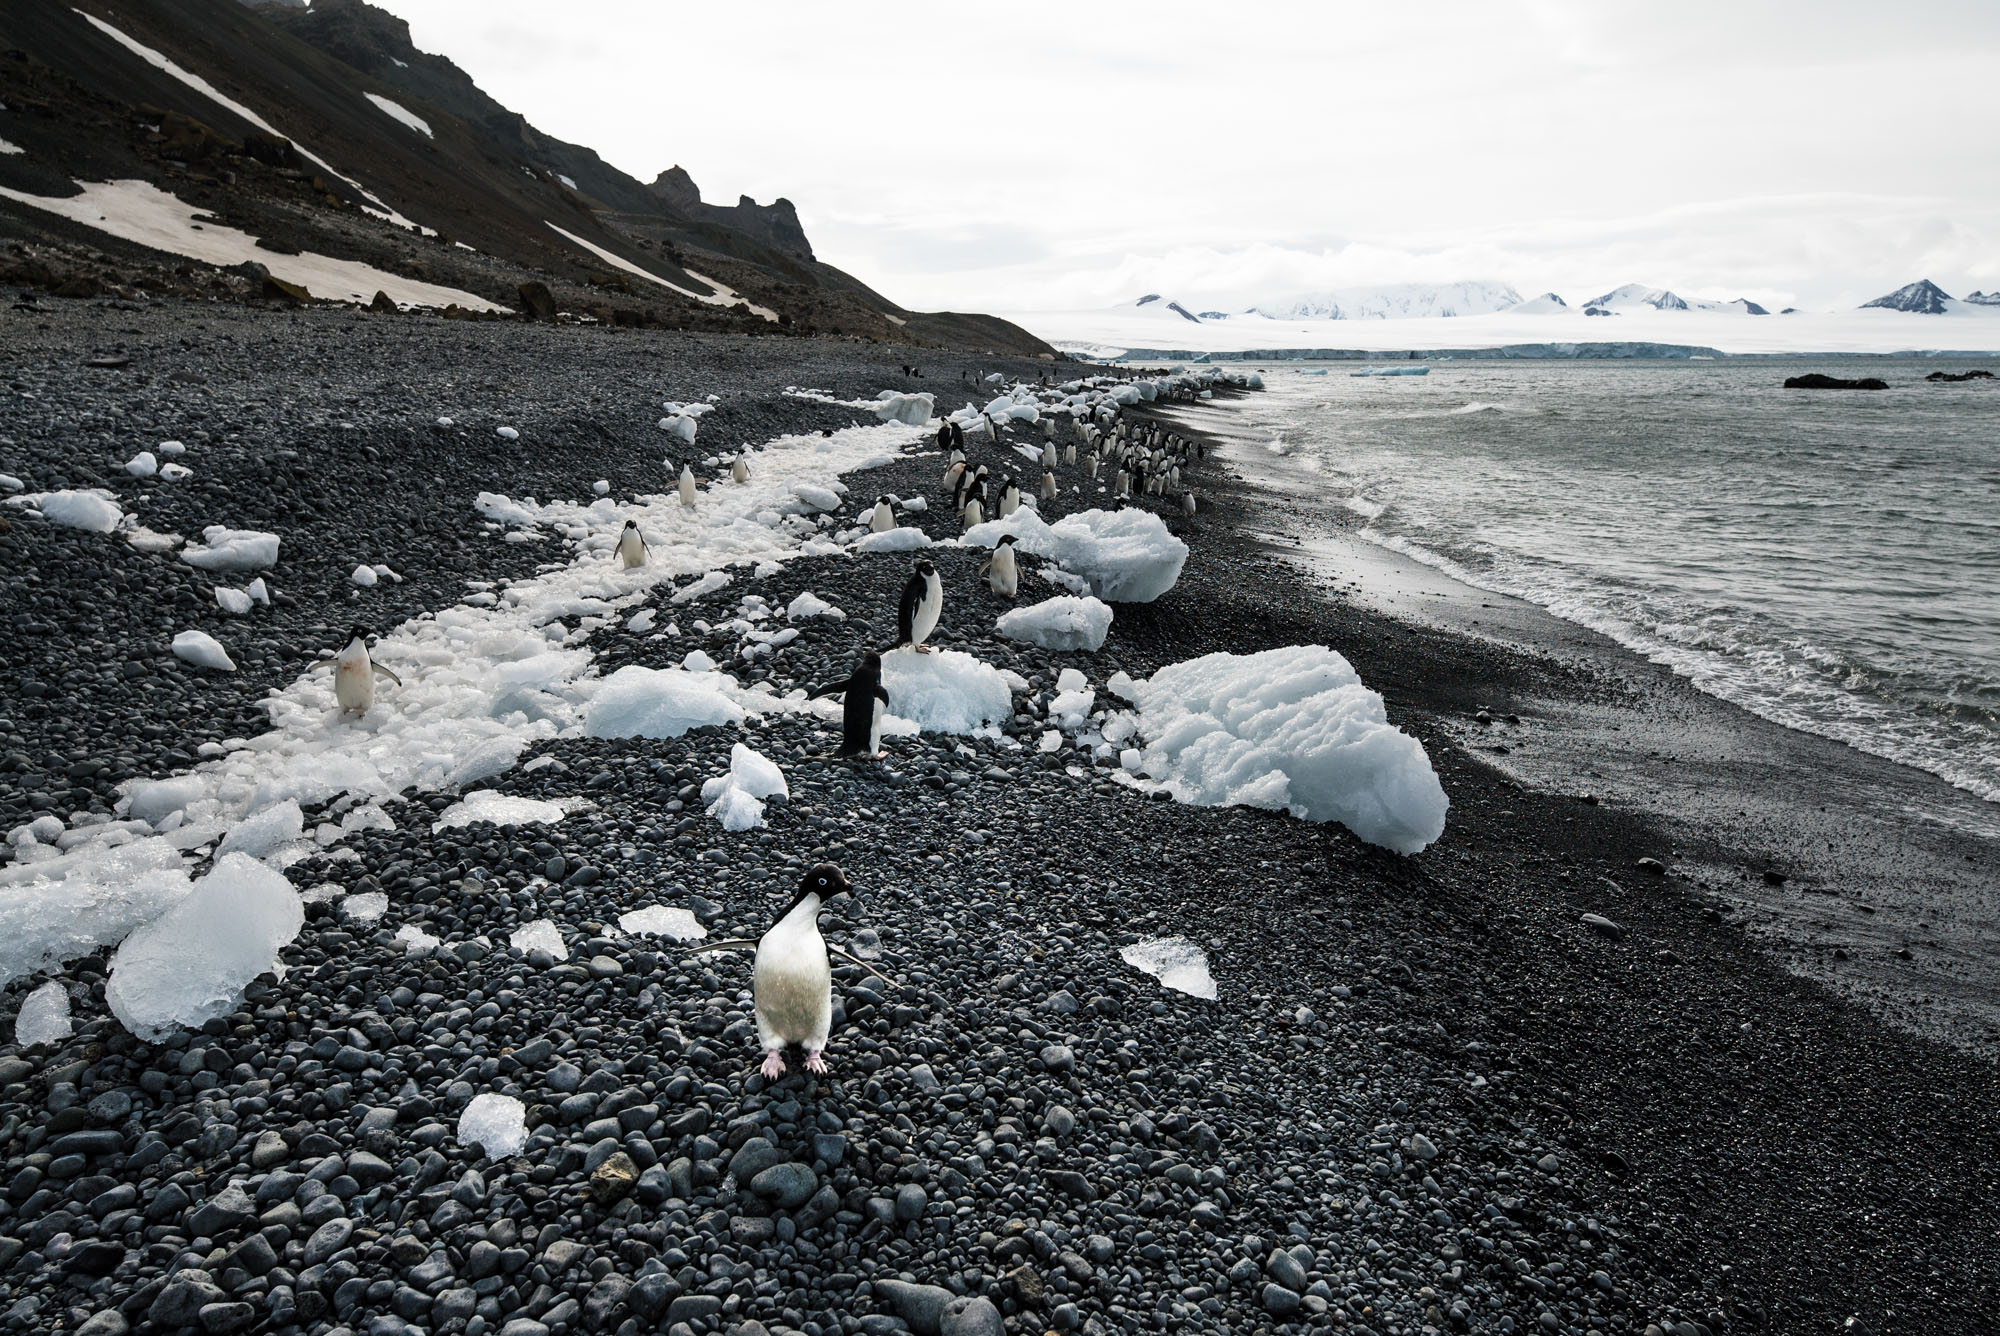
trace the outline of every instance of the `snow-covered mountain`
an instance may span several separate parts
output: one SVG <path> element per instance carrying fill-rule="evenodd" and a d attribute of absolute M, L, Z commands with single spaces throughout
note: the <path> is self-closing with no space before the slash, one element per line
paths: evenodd
<path fill-rule="evenodd" d="M 1323 292 L 1261 302 L 1244 312 L 1277 320 L 1339 320 L 1450 317 L 1486 314 L 1520 305 L 1521 297 L 1510 285 L 1492 282 L 1474 281 L 1440 285 L 1404 284 Z"/>
<path fill-rule="evenodd" d="M 1728 301 L 1683 298 L 1670 290 L 1646 287 L 1640 284 L 1627 284 L 1584 303 L 1585 308 L 1614 312 L 1644 307 L 1664 311 L 1694 310 L 1767 316 L 1768 311 L 1756 303 L 1740 298 Z"/>
<path fill-rule="evenodd" d="M 1961 305 L 1928 279 L 1914 282 L 1876 299 L 1863 303 L 1863 309 L 1878 308 L 1918 314 L 1947 314 Z"/>
<path fill-rule="evenodd" d="M 2000 289 L 1990 293 L 1976 290 L 1967 295 L 1963 300 L 1967 304 L 1983 306 L 2000 306 Z"/>
<path fill-rule="evenodd" d="M 1569 313 L 1573 310 L 1560 296 L 1553 292 L 1546 292 L 1536 297 L 1526 300 L 1506 309 L 1508 314 L 1533 315 Z"/>

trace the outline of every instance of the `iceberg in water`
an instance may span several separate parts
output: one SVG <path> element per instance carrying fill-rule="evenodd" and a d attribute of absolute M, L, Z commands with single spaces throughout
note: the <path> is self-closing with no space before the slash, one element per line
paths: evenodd
<path fill-rule="evenodd" d="M 1418 852 L 1441 836 L 1449 801 L 1421 743 L 1388 723 L 1382 696 L 1364 686 L 1344 657 L 1322 646 L 1295 646 L 1248 655 L 1212 654 L 1164 667 L 1146 681 L 1132 682 L 1128 694 L 1139 707 L 1138 732 L 1148 740 L 1137 767 L 1182 801 L 1201 806 L 1238 805 L 1286 811 L 1305 820 L 1338 821 L 1364 840 L 1408 855 Z"/>

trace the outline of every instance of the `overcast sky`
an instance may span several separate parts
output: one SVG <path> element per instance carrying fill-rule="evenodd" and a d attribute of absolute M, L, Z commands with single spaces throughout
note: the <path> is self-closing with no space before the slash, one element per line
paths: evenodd
<path fill-rule="evenodd" d="M 792 198 L 819 255 L 915 309 L 1026 310 L 1104 306 L 1152 291 L 1225 310 L 1313 290 L 1412 281 L 1496 280 L 1578 301 L 1628 281 L 1774 305 L 1848 306 L 1925 275 L 1955 294 L 2000 287 L 2000 180 L 1991 139 L 2000 126 L 2000 47 L 1990 2 L 1615 5 L 1548 0 L 1411 6 L 1253 3 L 995 5 L 827 3 L 661 4 L 654 0 L 376 0 L 410 21 L 417 46 L 452 57 L 490 94 L 550 134 L 587 145 L 642 181 L 679 162 L 713 203 Z"/>

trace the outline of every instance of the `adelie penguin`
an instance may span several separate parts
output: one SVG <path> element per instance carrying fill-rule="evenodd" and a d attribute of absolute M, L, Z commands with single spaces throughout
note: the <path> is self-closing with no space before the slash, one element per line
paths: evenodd
<path fill-rule="evenodd" d="M 696 503 L 696 483 L 690 466 L 684 464 L 679 476 L 678 483 L 679 498 L 683 507 L 692 510 Z"/>
<path fill-rule="evenodd" d="M 826 900 L 854 893 L 850 882 L 836 865 L 822 863 L 807 870 L 791 903 L 758 940 L 737 939 L 701 943 L 700 951 L 755 948 L 753 971 L 753 1014 L 764 1058 L 760 1070 L 768 1080 L 785 1074 L 784 1050 L 794 1044 L 803 1049 L 805 1070 L 819 1075 L 828 1071 L 823 1057 L 832 1024 L 832 987 L 830 950 L 819 930 L 818 918 Z M 874 968 L 835 948 L 831 952 L 873 974 Z"/>
<path fill-rule="evenodd" d="M 979 573 L 987 578 L 990 591 L 995 595 L 1011 599 L 1017 597 L 1019 574 L 1014 545 L 1016 539 L 1011 535 L 1003 535 L 996 543 L 991 558 L 981 566 Z"/>
<path fill-rule="evenodd" d="M 887 495 L 880 495 L 875 504 L 868 526 L 871 533 L 880 533 L 896 527 L 896 523 L 890 499 Z"/>
<path fill-rule="evenodd" d="M 646 566 L 648 558 L 647 546 L 634 521 L 627 520 L 617 542 L 616 556 L 626 570 Z"/>
<path fill-rule="evenodd" d="M 1021 494 L 1019 486 L 1015 479 L 1010 475 L 1003 480 L 997 515 L 1001 518 L 1010 517 L 1019 507 Z"/>
<path fill-rule="evenodd" d="M 843 738 L 837 754 L 844 756 L 864 756 L 874 760 L 881 757 L 881 724 L 889 699 L 881 680 L 882 667 L 880 654 L 871 650 L 864 654 L 851 675 L 843 681 L 818 688 L 810 693 L 811 698 L 843 694 Z"/>
<path fill-rule="evenodd" d="M 731 477 L 733 482 L 740 485 L 750 482 L 750 470 L 746 460 L 743 456 L 739 455 L 733 462 L 731 466 Z"/>
<path fill-rule="evenodd" d="M 920 559 L 902 592 L 898 613 L 898 647 L 909 646 L 919 653 L 930 653 L 926 638 L 935 630 L 941 615 L 942 603 L 942 585 L 934 564 L 929 559 Z"/>
<path fill-rule="evenodd" d="M 371 631 L 362 625 L 352 629 L 349 643 L 337 654 L 319 661 L 314 668 L 330 667 L 333 673 L 335 699 L 344 715 L 364 715 L 373 706 L 375 695 L 375 679 L 379 674 L 401 687 L 402 681 L 393 671 L 372 661 L 367 644 Z"/>
<path fill-rule="evenodd" d="M 1056 498 L 1058 494 L 1058 486 L 1055 474 L 1051 471 L 1044 470 L 1040 485 L 1040 495 L 1043 500 L 1050 500 Z"/>

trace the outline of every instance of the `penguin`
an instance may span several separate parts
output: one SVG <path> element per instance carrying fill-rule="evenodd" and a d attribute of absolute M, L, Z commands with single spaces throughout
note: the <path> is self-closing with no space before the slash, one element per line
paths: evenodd
<path fill-rule="evenodd" d="M 685 509 L 694 509 L 696 501 L 696 484 L 689 465 L 684 464 L 678 479 L 678 490 L 681 503 Z"/>
<path fill-rule="evenodd" d="M 1009 517 L 1018 509 L 1020 500 L 1020 489 L 1015 479 L 1009 474 L 1003 481 L 997 515 L 1002 518 Z"/>
<path fill-rule="evenodd" d="M 875 504 L 868 526 L 871 533 L 879 533 L 897 527 L 888 495 L 880 495 Z"/>
<path fill-rule="evenodd" d="M 626 570 L 646 566 L 648 558 L 647 546 L 634 521 L 628 519 L 617 541 L 616 553 Z"/>
<path fill-rule="evenodd" d="M 1055 435 L 1056 425 L 1054 417 L 1050 417 L 1043 420 L 1043 435 L 1045 440 L 1052 441 Z"/>
<path fill-rule="evenodd" d="M 1052 469 L 1057 465 L 1058 453 L 1052 439 L 1045 441 L 1041 454 L 1041 462 L 1046 469 Z"/>
<path fill-rule="evenodd" d="M 968 531 L 984 522 L 983 508 L 977 497 L 970 497 L 961 509 L 961 514 L 963 530 Z"/>
<path fill-rule="evenodd" d="M 979 573 L 987 577 L 990 591 L 995 595 L 1011 599 L 1017 597 L 1019 573 L 1014 546 L 1015 538 L 1011 535 L 1003 535 L 997 542 L 989 561 L 981 566 Z"/>
<path fill-rule="evenodd" d="M 1185 513 L 1191 516 L 1197 514 L 1197 505 L 1194 493 L 1190 490 L 1182 493 L 1182 507 Z"/>
<path fill-rule="evenodd" d="M 877 760 L 883 755 L 880 744 L 882 721 L 889 699 L 881 679 L 881 656 L 876 651 L 864 653 L 853 673 L 843 681 L 818 688 L 810 693 L 811 698 L 843 694 L 843 738 L 837 754 L 844 756 L 863 756 Z"/>
<path fill-rule="evenodd" d="M 951 425 L 947 422 L 941 422 L 936 438 L 936 442 L 940 451 L 946 451 L 950 449 L 951 443 Z"/>
<path fill-rule="evenodd" d="M 929 653 L 930 649 L 925 642 L 938 623 L 942 608 L 942 586 L 934 564 L 928 559 L 920 559 L 903 590 L 898 611 L 898 647 L 908 645 L 920 653 Z"/>
<path fill-rule="evenodd" d="M 851 884 L 837 865 L 822 863 L 807 870 L 792 901 L 759 940 L 738 939 L 701 943 L 701 952 L 755 947 L 753 970 L 753 1013 L 764 1058 L 759 1071 L 769 1080 L 785 1074 L 784 1049 L 795 1043 L 804 1050 L 806 1071 L 823 1075 L 827 1070 L 823 1055 L 830 1034 L 832 1011 L 830 954 L 837 954 L 871 972 L 874 968 L 825 943 L 817 922 L 825 901 L 854 892 Z"/>
<path fill-rule="evenodd" d="M 733 482 L 739 485 L 746 484 L 750 481 L 750 470 L 746 460 L 743 456 L 739 455 L 731 465 L 731 475 Z"/>
<path fill-rule="evenodd" d="M 1090 480 L 1094 481 L 1098 478 L 1100 467 L 1100 456 L 1095 453 L 1089 456 L 1087 464 L 1088 476 Z"/>
<path fill-rule="evenodd" d="M 372 661 L 366 643 L 372 632 L 365 625 L 352 628 L 349 643 L 336 655 L 320 660 L 316 667 L 330 666 L 334 676 L 334 694 L 343 715 L 364 715 L 374 704 L 376 675 L 384 676 L 400 687 L 402 681 L 393 671 Z"/>
<path fill-rule="evenodd" d="M 1062 461 L 1064 465 L 1072 467 L 1077 464 L 1077 445 L 1075 441 L 1071 441 L 1066 444 L 1062 453 Z"/>
<path fill-rule="evenodd" d="M 955 450 L 961 451 L 965 448 L 966 440 L 962 424 L 953 420 L 950 425 L 951 429 L 951 444 Z"/>
<path fill-rule="evenodd" d="M 1040 487 L 1040 495 L 1043 500 L 1053 500 L 1058 494 L 1056 475 L 1051 471 L 1045 470 L 1042 475 Z"/>
<path fill-rule="evenodd" d="M 941 487 L 955 490 L 966 473 L 967 469 L 966 461 L 962 458 L 955 458 L 948 466 L 941 480 Z"/>

